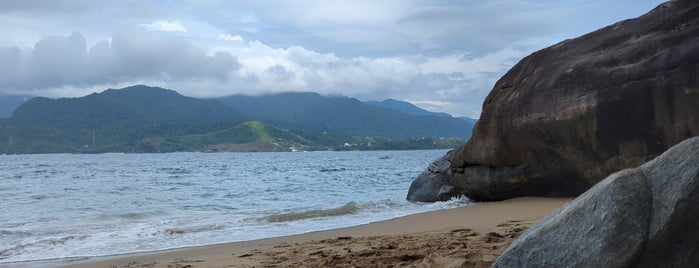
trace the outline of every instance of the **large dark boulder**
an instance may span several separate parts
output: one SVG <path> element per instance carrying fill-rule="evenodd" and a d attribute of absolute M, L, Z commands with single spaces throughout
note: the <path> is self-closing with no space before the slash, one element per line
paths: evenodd
<path fill-rule="evenodd" d="M 407 196 L 407 201 L 420 202 L 429 202 L 446 201 L 463 194 L 460 190 L 453 185 L 451 173 L 451 160 L 454 150 L 450 151 L 444 156 L 430 164 L 430 166 L 413 181 L 409 189 Z"/>
<path fill-rule="evenodd" d="M 452 183 L 471 199 L 485 201 L 500 200 L 522 196 L 574 196 L 580 194 L 613 172 L 642 164 L 683 140 L 699 134 L 699 0 L 678 0 L 665 3 L 639 18 L 620 22 L 572 40 L 567 40 L 526 57 L 497 82 L 484 103 L 483 112 L 470 141 L 456 152 L 451 160 Z"/>
<path fill-rule="evenodd" d="M 493 267 L 697 267 L 699 263 L 699 230 L 696 226 L 699 212 L 699 140 L 698 136 L 676 145 L 657 158 L 637 168 L 623 170 L 613 174 L 567 205 L 555 212 L 522 235 L 497 260 Z"/>

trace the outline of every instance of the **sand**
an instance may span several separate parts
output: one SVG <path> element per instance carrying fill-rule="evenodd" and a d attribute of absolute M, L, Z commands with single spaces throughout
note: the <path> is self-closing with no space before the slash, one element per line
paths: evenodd
<path fill-rule="evenodd" d="M 499 202 L 485 203 L 459 208 L 412 215 L 396 219 L 341 229 L 268 239 L 188 248 L 150 253 L 125 255 L 55 263 L 50 266 L 115 268 L 124 267 L 157 267 L 180 268 L 209 267 L 487 267 L 523 232 L 537 222 L 572 199 L 536 198 L 520 198 Z"/>

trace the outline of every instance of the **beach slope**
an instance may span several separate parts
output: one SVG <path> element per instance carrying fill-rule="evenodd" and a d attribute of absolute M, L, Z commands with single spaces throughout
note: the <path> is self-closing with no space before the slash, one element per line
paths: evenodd
<path fill-rule="evenodd" d="M 518 235 L 572 199 L 566 198 L 535 198 L 527 197 L 498 202 L 477 204 L 459 208 L 412 215 L 396 219 L 347 228 L 260 240 L 188 248 L 151 253 L 133 254 L 54 263 L 50 266 L 65 267 L 263 267 L 386 267 L 390 266 L 441 267 L 457 267 L 465 265 L 471 267 L 488 267 Z"/>

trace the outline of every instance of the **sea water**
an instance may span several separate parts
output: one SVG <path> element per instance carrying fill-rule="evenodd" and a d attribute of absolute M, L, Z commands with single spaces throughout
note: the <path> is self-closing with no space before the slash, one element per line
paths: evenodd
<path fill-rule="evenodd" d="M 87 257 L 151 251 L 228 242 L 243 241 L 345 227 L 379 221 L 417 213 L 464 205 L 469 202 L 463 199 L 433 204 L 410 203 L 404 200 L 410 183 L 430 162 L 446 153 L 442 150 L 420 151 L 369 151 L 278 153 L 200 153 L 65 155 L 0 155 L 0 265 L 30 261 Z"/>

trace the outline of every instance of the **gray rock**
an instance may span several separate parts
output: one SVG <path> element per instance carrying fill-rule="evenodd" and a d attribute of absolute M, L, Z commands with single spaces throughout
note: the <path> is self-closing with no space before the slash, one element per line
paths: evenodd
<path fill-rule="evenodd" d="M 450 168 L 451 158 L 453 155 L 453 151 L 450 151 L 443 157 L 435 161 L 422 173 L 414 180 L 409 189 L 407 196 L 407 201 L 418 202 L 428 202 L 445 201 L 463 194 L 459 189 L 453 186 L 451 172 Z"/>
<path fill-rule="evenodd" d="M 699 134 L 699 39 L 699 0 L 675 0 L 663 4 L 646 14 L 637 18 L 620 22 L 574 39 L 568 40 L 529 55 L 517 64 L 498 81 L 484 102 L 482 114 L 468 143 L 457 151 L 452 159 L 453 184 L 473 200 L 490 201 L 526 196 L 577 196 L 617 170 L 639 166 L 681 141 Z"/>
<path fill-rule="evenodd" d="M 623 170 L 609 176 L 576 199 L 537 224 L 515 241 L 496 261 L 493 267 L 697 267 L 699 263 L 699 229 L 696 225 L 699 218 L 699 136 L 680 143 L 653 160 L 637 168 Z"/>

